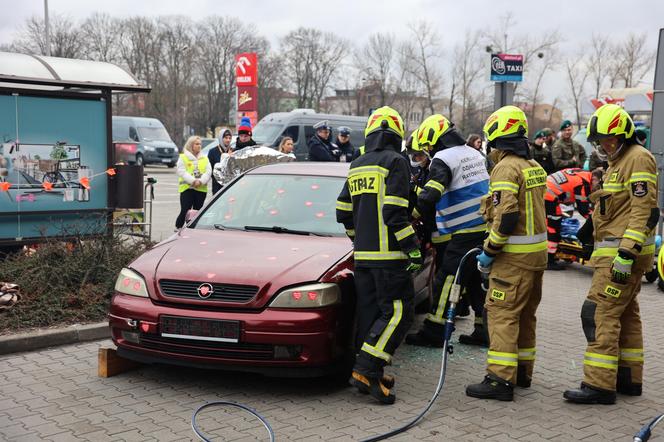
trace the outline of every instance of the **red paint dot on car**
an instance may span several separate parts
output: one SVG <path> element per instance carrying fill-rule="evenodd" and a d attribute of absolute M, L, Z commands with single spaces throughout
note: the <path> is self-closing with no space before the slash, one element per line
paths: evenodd
<path fill-rule="evenodd" d="M 323 212 L 319 212 L 314 215 L 318 218 L 323 218 L 325 215 L 325 213 Z"/>
<path fill-rule="evenodd" d="M 309 201 L 306 201 L 305 204 L 305 206 L 310 207 L 313 205 L 313 202 Z"/>
<path fill-rule="evenodd" d="M 317 190 L 321 187 L 320 186 L 316 184 L 312 184 L 314 185 L 311 185 L 311 189 L 313 190 Z"/>

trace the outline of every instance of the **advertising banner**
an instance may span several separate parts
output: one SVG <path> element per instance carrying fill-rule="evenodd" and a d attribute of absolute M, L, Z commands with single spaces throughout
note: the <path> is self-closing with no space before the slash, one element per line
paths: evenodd
<path fill-rule="evenodd" d="M 498 82 L 522 82 L 523 66 L 523 55 L 519 54 L 491 54 L 491 73 L 490 80 Z"/>
<path fill-rule="evenodd" d="M 236 86 L 257 86 L 257 75 L 258 71 L 257 66 L 257 53 L 243 53 L 235 55 L 236 67 Z"/>

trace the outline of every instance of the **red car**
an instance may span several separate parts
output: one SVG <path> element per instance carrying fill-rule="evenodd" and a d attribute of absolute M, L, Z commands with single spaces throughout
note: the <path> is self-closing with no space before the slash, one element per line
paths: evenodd
<path fill-rule="evenodd" d="M 293 162 L 262 166 L 246 172 L 221 191 L 178 233 L 149 250 L 121 271 L 117 279 L 109 316 L 113 339 L 121 356 L 146 363 L 160 362 L 197 367 L 238 369 L 282 376 L 317 376 L 347 367 L 352 358 L 355 299 L 353 276 L 352 244 L 335 218 L 335 203 L 348 171 L 348 163 L 297 163 Z M 430 299 L 429 282 L 433 258 L 428 255 L 425 270 L 414 276 L 418 302 L 425 304 Z"/>

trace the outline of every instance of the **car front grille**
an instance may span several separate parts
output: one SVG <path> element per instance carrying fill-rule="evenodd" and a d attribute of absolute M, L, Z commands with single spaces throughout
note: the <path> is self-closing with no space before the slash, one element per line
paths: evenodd
<path fill-rule="evenodd" d="M 246 303 L 255 297 L 259 290 L 259 286 L 229 284 L 215 283 L 211 283 L 213 290 L 213 294 L 204 299 L 211 301 L 223 302 Z M 159 284 L 161 291 L 164 295 L 169 297 L 193 300 L 199 300 L 203 299 L 198 294 L 198 287 L 204 283 L 191 281 L 169 280 L 160 280 Z"/>
<path fill-rule="evenodd" d="M 173 155 L 173 150 L 169 148 L 158 148 L 156 149 L 158 154 L 167 155 Z"/>
<path fill-rule="evenodd" d="M 177 354 L 208 357 L 215 357 L 227 359 L 248 360 L 268 360 L 273 359 L 274 351 L 274 346 L 270 344 L 242 343 L 236 343 L 216 342 L 184 339 L 168 338 L 152 334 L 141 334 L 139 339 L 142 347 L 149 349 Z"/>

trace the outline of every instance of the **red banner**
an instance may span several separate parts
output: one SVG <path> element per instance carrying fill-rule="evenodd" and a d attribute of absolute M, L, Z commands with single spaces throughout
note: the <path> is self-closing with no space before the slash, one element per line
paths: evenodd
<path fill-rule="evenodd" d="M 253 111 L 257 110 L 258 105 L 257 101 L 258 89 L 256 86 L 238 86 L 237 106 L 237 110 L 241 112 L 246 111 Z"/>
<path fill-rule="evenodd" d="M 236 66 L 236 86 L 257 86 L 257 53 L 242 53 L 235 56 Z"/>

